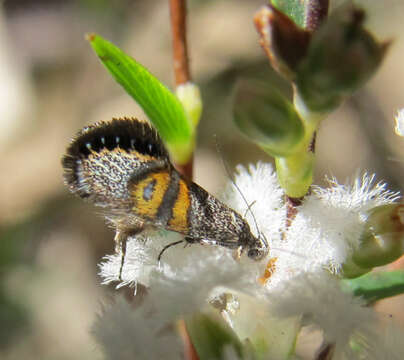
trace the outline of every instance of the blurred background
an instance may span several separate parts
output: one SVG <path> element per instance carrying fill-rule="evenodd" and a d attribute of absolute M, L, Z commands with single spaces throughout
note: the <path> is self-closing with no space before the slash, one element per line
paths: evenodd
<path fill-rule="evenodd" d="M 98 61 L 84 37 L 85 32 L 96 32 L 113 42 L 144 65 L 167 85 L 172 86 L 173 80 L 168 0 L 4 0 L 0 8 L 0 350 L 0 359 L 101 359 L 102 355 L 91 335 L 91 325 L 104 304 L 109 302 L 113 287 L 101 286 L 97 265 L 103 256 L 113 252 L 113 233 L 94 208 L 69 194 L 63 183 L 60 160 L 71 138 L 83 125 L 120 116 L 143 116 L 139 108 L 114 81 Z M 189 43 L 193 78 L 201 87 L 204 104 L 204 113 L 200 124 L 195 162 L 195 180 L 211 192 L 218 194 L 228 179 L 221 164 L 221 157 L 232 166 L 271 159 L 239 134 L 232 122 L 231 110 L 233 87 L 240 78 L 253 78 L 281 84 L 282 80 L 272 71 L 258 44 L 258 37 L 252 23 L 253 13 L 266 2 L 262 0 L 191 0 L 189 4 Z M 404 140 L 394 134 L 394 115 L 399 108 L 404 107 L 404 24 L 402 20 L 404 5 L 401 0 L 375 1 L 361 1 L 368 12 L 368 26 L 380 38 L 394 40 L 382 67 L 368 85 L 324 122 L 317 138 L 317 163 L 315 183 L 323 184 L 324 175 L 335 176 L 341 183 L 363 170 L 376 173 L 378 180 L 385 180 L 392 190 L 402 190 L 404 183 Z M 397 297 L 378 305 L 380 310 L 392 315 L 404 325 L 403 300 Z M 221 148 L 221 154 L 216 151 L 214 133 Z"/>

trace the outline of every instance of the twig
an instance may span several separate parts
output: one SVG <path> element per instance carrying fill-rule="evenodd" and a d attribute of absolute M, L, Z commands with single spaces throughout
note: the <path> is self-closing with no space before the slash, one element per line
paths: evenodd
<path fill-rule="evenodd" d="M 189 179 L 192 180 L 193 174 L 193 155 L 192 157 L 187 163 L 183 165 L 179 164 L 175 164 L 175 166 L 178 171 Z"/>
<path fill-rule="evenodd" d="M 174 68 L 175 80 L 176 86 L 189 82 L 191 79 L 189 68 L 187 45 L 186 38 L 186 0 L 170 0 L 170 8 L 171 26 L 172 36 Z"/>
<path fill-rule="evenodd" d="M 287 196 L 286 197 L 286 228 L 290 227 L 290 226 L 294 219 L 296 215 L 298 210 L 297 209 L 298 206 L 301 205 L 303 198 L 295 198 Z"/>
<path fill-rule="evenodd" d="M 176 87 L 191 81 L 189 66 L 188 54 L 186 36 L 186 0 L 170 0 L 170 13 L 173 50 L 173 62 L 175 81 Z M 192 179 L 193 175 L 193 154 L 187 164 L 175 164 L 177 170 L 189 179 Z"/>
<path fill-rule="evenodd" d="M 305 29 L 312 32 L 318 29 L 319 27 L 328 16 L 329 0 L 309 0 L 306 5 L 305 14 Z M 291 224 L 297 213 L 297 208 L 302 202 L 302 198 L 293 198 L 286 196 L 287 210 L 287 221 L 286 225 L 288 228 Z M 316 133 L 314 133 L 312 141 L 310 144 L 308 151 L 315 153 Z"/>
<path fill-rule="evenodd" d="M 186 0 L 170 0 L 170 13 L 173 49 L 173 62 L 175 81 L 175 86 L 177 87 L 190 81 L 191 79 L 189 65 L 186 35 Z M 199 360 L 199 357 L 194 347 L 186 327 L 184 319 L 177 322 L 179 332 L 184 344 L 185 359 L 190 360 Z M 178 171 L 191 180 L 193 176 L 193 155 L 186 164 L 175 164 Z"/>

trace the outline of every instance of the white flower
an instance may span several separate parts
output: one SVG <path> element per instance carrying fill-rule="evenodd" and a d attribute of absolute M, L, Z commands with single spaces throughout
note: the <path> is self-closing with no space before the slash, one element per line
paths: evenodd
<path fill-rule="evenodd" d="M 273 274 L 267 284 L 269 288 L 274 287 L 303 272 L 322 272 L 325 267 L 336 274 L 344 262 L 360 244 L 360 238 L 366 218 L 366 212 L 373 207 L 380 205 L 392 203 L 399 198 L 398 194 L 386 190 L 386 183 L 374 183 L 374 176 L 365 175 L 361 178 L 356 179 L 351 185 L 339 185 L 335 179 L 329 180 L 329 187 L 324 189 L 314 186 L 310 194 L 306 196 L 302 205 L 298 207 L 298 212 L 288 229 L 286 225 L 286 210 L 283 201 L 283 193 L 278 184 L 271 165 L 259 163 L 256 167 L 250 166 L 249 170 L 239 166 L 236 184 L 249 204 L 254 203 L 251 209 L 256 219 L 259 229 L 265 234 L 270 246 L 270 256 L 276 259 Z M 245 212 L 247 205 L 234 185 L 228 198 L 233 199 L 229 202 L 232 207 L 241 213 Z M 254 222 L 249 215 L 247 219 L 254 230 Z"/>
<path fill-rule="evenodd" d="M 360 235 L 364 229 L 368 210 L 376 206 L 393 203 L 399 194 L 388 191 L 384 183 L 374 183 L 374 177 L 366 174 L 349 185 L 339 185 L 335 179 L 331 179 L 327 188 L 313 187 L 310 194 L 306 196 L 290 226 L 286 226 L 286 209 L 283 192 L 279 185 L 271 165 L 259 163 L 247 169 L 239 167 L 236 177 L 223 198 L 226 203 L 246 218 L 255 234 L 263 234 L 269 242 L 270 252 L 266 261 L 255 262 L 243 255 L 240 261 L 234 259 L 229 249 L 208 245 L 178 245 L 165 251 L 160 265 L 157 261 L 158 255 L 164 246 L 180 239 L 180 235 L 164 231 L 145 234 L 128 240 L 121 282 L 118 286 L 141 283 L 149 287 L 148 307 L 160 324 L 169 324 L 178 319 L 207 308 L 223 294 L 230 294 L 237 300 L 227 303 L 220 311 L 224 318 L 242 340 L 265 337 L 271 359 L 283 359 L 289 354 L 294 345 L 303 320 L 322 329 L 325 341 L 335 345 L 337 358 L 360 358 L 351 349 L 352 340 L 363 347 L 362 352 L 376 344 L 383 348 L 383 343 L 376 341 L 377 318 L 373 310 L 364 307 L 348 293 L 342 291 L 336 276 L 342 265 L 360 244 Z M 101 275 L 106 283 L 117 281 L 121 262 L 121 254 L 107 256 L 101 266 Z M 268 261 L 272 264 L 270 274 L 263 277 Z"/>
<path fill-rule="evenodd" d="M 140 306 L 136 310 L 122 299 L 118 299 L 118 301 L 112 306 L 107 307 L 105 311 L 100 315 L 93 326 L 92 331 L 96 339 L 102 346 L 106 360 L 128 360 L 137 359 L 141 360 L 160 359 L 178 359 L 182 358 L 182 346 L 173 328 L 168 328 L 159 321 L 161 320 L 149 312 L 150 307 Z"/>
<path fill-rule="evenodd" d="M 281 285 L 271 293 L 271 300 L 270 309 L 281 319 L 302 315 L 303 324 L 316 325 L 323 333 L 324 343 L 335 346 L 333 359 L 351 360 L 356 359 L 399 359 L 404 352 L 404 344 L 397 339 L 403 334 L 403 330 L 393 326 L 392 319 L 375 312 L 372 308 L 368 307 L 359 299 L 353 297 L 351 293 L 342 290 L 340 282 L 336 278 L 326 274 L 303 273 L 286 284 Z M 387 329 L 382 329 L 383 322 L 387 325 Z"/>

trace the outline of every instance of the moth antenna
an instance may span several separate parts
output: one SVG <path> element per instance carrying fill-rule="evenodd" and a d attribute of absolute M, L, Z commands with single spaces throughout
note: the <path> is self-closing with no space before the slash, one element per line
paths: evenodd
<path fill-rule="evenodd" d="M 245 218 L 247 214 L 248 210 L 249 212 L 252 207 L 256 202 L 256 200 L 255 200 L 249 205 L 248 206 L 245 212 L 244 213 L 243 218 Z"/>
<path fill-rule="evenodd" d="M 290 254 L 297 257 L 305 259 L 309 259 L 309 257 L 301 253 L 293 251 L 294 250 L 288 250 L 271 246 L 271 250 L 274 250 L 289 254 Z"/>
<path fill-rule="evenodd" d="M 246 213 L 249 211 L 251 213 L 256 229 L 259 238 L 260 238 L 262 234 L 259 229 L 255 216 L 251 209 L 251 206 L 257 201 L 253 200 L 255 201 L 250 205 L 249 205 L 247 200 L 241 190 L 235 182 L 231 175 L 223 156 L 218 143 L 216 134 L 215 136 L 214 134 L 216 149 L 219 154 L 222 161 L 222 164 L 230 180 L 241 196 L 243 200 L 247 206 Z M 268 242 L 265 238 L 265 245 L 268 246 Z"/>

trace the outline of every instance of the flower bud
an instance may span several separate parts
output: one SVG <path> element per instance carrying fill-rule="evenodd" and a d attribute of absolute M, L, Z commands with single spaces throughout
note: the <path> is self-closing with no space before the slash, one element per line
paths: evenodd
<path fill-rule="evenodd" d="M 329 18 L 312 36 L 306 57 L 301 62 L 297 71 L 296 85 L 299 93 L 309 108 L 314 111 L 329 111 L 338 106 L 345 96 L 349 95 L 362 86 L 375 72 L 381 63 L 389 43 L 380 43 L 367 31 L 363 28 L 364 12 L 349 4 L 334 12 Z"/>
<path fill-rule="evenodd" d="M 290 102 L 277 91 L 263 84 L 243 81 L 237 85 L 234 109 L 235 122 L 240 130 L 243 133 L 272 156 L 287 156 L 294 153 L 299 145 L 304 136 L 304 128 L 299 116 Z"/>
<path fill-rule="evenodd" d="M 176 91 L 176 96 L 180 101 L 189 117 L 194 127 L 198 125 L 201 116 L 202 110 L 202 101 L 200 93 L 199 87 L 193 83 L 189 82 L 177 86 Z"/>
<path fill-rule="evenodd" d="M 262 7 L 256 14 L 254 18 L 255 25 L 260 36 L 260 43 L 275 70 L 287 78 L 291 80 L 295 78 L 295 72 L 299 63 L 304 57 L 307 51 L 310 38 L 310 33 L 300 28 L 287 16 L 271 5 L 267 5 Z"/>
<path fill-rule="evenodd" d="M 365 229 L 361 236 L 362 239 L 360 247 L 355 251 L 352 257 L 352 261 L 361 268 L 370 268 L 385 265 L 401 257 L 404 253 L 404 204 L 390 204 L 386 205 L 378 206 L 369 211 Z"/>

